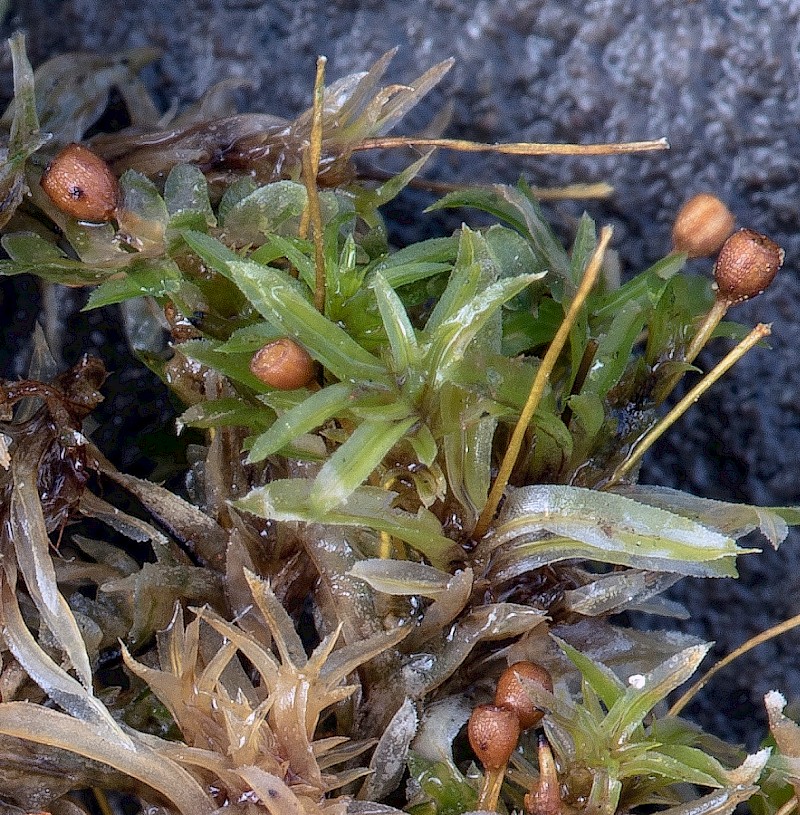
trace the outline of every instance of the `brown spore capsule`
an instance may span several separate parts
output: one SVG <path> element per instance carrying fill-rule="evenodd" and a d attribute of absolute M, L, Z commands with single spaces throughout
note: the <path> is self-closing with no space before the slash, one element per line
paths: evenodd
<path fill-rule="evenodd" d="M 546 669 L 539 665 L 528 661 L 520 661 L 509 666 L 501 675 L 498 681 L 495 696 L 495 704 L 516 711 L 522 729 L 526 730 L 536 725 L 544 717 L 544 712 L 534 704 L 526 690 L 522 679 L 538 684 L 549 692 L 553 693 L 553 684 L 551 675 Z"/>
<path fill-rule="evenodd" d="M 65 214 L 82 221 L 97 222 L 108 222 L 114 217 L 119 201 L 119 187 L 117 179 L 106 162 L 99 156 L 84 146 L 72 143 L 60 151 L 47 167 L 41 178 L 41 186 L 54 205 Z"/>
<path fill-rule="evenodd" d="M 504 767 L 517 745 L 521 731 L 518 716 L 513 710 L 495 705 L 485 704 L 474 708 L 468 723 L 468 738 L 473 751 L 487 770 L 496 770 Z"/>
<path fill-rule="evenodd" d="M 720 251 L 715 265 L 714 274 L 717 287 L 717 297 L 728 305 L 732 305 L 754 297 L 764 291 L 770 284 L 783 264 L 784 250 L 768 237 L 750 229 L 740 229 L 728 238 Z"/>
<path fill-rule="evenodd" d="M 270 342 L 255 353 L 250 363 L 250 370 L 261 382 L 279 390 L 292 390 L 306 386 L 313 380 L 315 373 L 314 361 L 306 350 L 292 338 L 286 337 Z"/>
<path fill-rule="evenodd" d="M 674 223 L 672 233 L 673 246 L 676 251 L 686 253 L 690 258 L 711 256 L 717 252 L 735 228 L 735 218 L 723 201 L 709 193 L 698 193 L 683 204 L 679 210 Z"/>

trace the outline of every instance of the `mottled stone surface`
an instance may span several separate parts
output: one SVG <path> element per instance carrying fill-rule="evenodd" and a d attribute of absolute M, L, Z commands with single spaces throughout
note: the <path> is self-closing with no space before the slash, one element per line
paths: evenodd
<path fill-rule="evenodd" d="M 425 109 L 412 115 L 405 132 L 411 132 L 450 99 L 454 116 L 446 134 L 481 140 L 600 141 L 669 137 L 670 152 L 604 159 L 513 159 L 442 154 L 429 176 L 450 180 L 514 181 L 521 173 L 538 186 L 606 178 L 617 188 L 612 201 L 587 206 L 592 215 L 615 226 L 615 244 L 627 272 L 639 270 L 668 251 L 671 218 L 680 202 L 698 190 L 713 190 L 728 202 L 741 224 L 767 233 L 787 249 L 786 269 L 768 293 L 735 312 L 742 322 L 773 321 L 772 351 L 756 350 L 660 444 L 644 472 L 646 480 L 682 487 L 701 495 L 768 504 L 800 502 L 800 388 L 797 259 L 800 248 L 797 169 L 800 158 L 800 3 L 795 0 L 716 0 L 712 2 L 608 0 L 425 0 L 352 2 L 225 0 L 188 3 L 149 0 L 126 4 L 77 0 L 26 0 L 15 3 L 3 29 L 25 28 L 34 65 L 62 50 L 106 50 L 150 43 L 164 49 L 164 58 L 144 74 L 163 105 L 193 101 L 214 82 L 229 76 L 248 78 L 252 86 L 241 92 L 241 107 L 292 116 L 309 104 L 314 58 L 319 52 L 329 56 L 329 78 L 363 69 L 389 47 L 400 46 L 388 78 L 402 82 L 442 58 L 453 55 L 458 62 Z M 743 560 L 741 582 L 683 583 L 682 594 L 695 616 L 690 629 L 717 640 L 720 655 L 757 631 L 798 611 L 798 536 L 793 536 L 779 552 Z M 716 680 L 710 688 L 703 714 L 713 730 L 757 742 L 752 713 L 769 687 L 780 687 L 791 699 L 800 696 L 800 666 L 794 658 L 800 639 L 790 635 L 760 650 Z M 402 240 L 453 226 L 465 214 L 443 216 L 420 227 L 414 223 L 425 197 L 410 196 L 393 212 L 395 235 Z M 20 299 L 6 285 L 4 309 L 23 326 L 32 318 L 30 283 Z M 583 205 L 563 204 L 551 211 L 566 235 Z M 81 345 L 105 346 L 107 327 L 83 325 Z M 0 57 L 1 93 L 10 95 L 9 56 Z M 700 359 L 706 365 L 724 352 L 716 346 Z M 709 262 L 696 262 L 697 271 L 708 273 Z"/>

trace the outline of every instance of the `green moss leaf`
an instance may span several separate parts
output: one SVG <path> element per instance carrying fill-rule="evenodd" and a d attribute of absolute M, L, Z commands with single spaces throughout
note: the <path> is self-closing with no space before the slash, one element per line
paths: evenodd
<path fill-rule="evenodd" d="M 397 493 L 374 487 L 362 486 L 353 491 L 343 503 L 327 511 L 322 511 L 310 501 L 315 482 L 307 479 L 275 480 L 265 486 L 253 490 L 244 498 L 234 502 L 234 506 L 264 518 L 287 521 L 299 521 L 365 528 L 385 532 L 404 541 L 419 551 L 437 568 L 447 569 L 449 563 L 461 553 L 460 548 L 443 535 L 440 523 L 432 513 L 422 509 L 416 514 L 391 507 Z"/>
<path fill-rule="evenodd" d="M 515 559 L 526 562 L 526 569 L 571 557 L 579 557 L 653 570 L 700 576 L 734 576 L 736 555 L 759 550 L 738 548 L 732 538 L 674 513 L 646 505 L 619 495 L 580 488 L 555 485 L 540 485 L 521 488 L 511 491 L 488 545 L 495 547 L 511 543 L 516 549 Z M 557 538 L 542 538 L 541 532 L 549 532 Z"/>

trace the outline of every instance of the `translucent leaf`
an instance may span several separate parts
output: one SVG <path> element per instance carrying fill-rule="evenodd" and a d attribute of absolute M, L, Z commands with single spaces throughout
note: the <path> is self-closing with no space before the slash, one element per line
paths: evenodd
<path fill-rule="evenodd" d="M 468 529 L 473 526 L 486 500 L 489 488 L 492 459 L 492 442 L 497 422 L 491 417 L 484 417 L 477 421 L 466 421 L 467 414 L 479 401 L 474 395 L 452 383 L 446 383 L 439 389 L 439 410 L 442 415 L 456 421 L 454 430 L 446 430 L 443 442 L 449 487 L 453 495 L 465 512 L 463 523 Z"/>
<path fill-rule="evenodd" d="M 423 280 L 428 277 L 450 271 L 458 251 L 458 239 L 454 237 L 430 239 L 412 244 L 391 254 L 377 263 L 371 271 L 382 275 L 392 289 Z"/>
<path fill-rule="evenodd" d="M 264 808 L 272 815 L 307 815 L 303 804 L 286 783 L 277 776 L 255 766 L 237 768 L 235 772 L 245 781 L 259 801 L 264 802 Z"/>
<path fill-rule="evenodd" d="M 351 493 L 367 480 L 374 470 L 417 420 L 416 415 L 396 421 L 366 420 L 356 428 L 350 436 L 326 461 L 318 474 L 309 497 L 310 504 L 321 514 L 328 512 L 344 502 Z"/>
<path fill-rule="evenodd" d="M 646 504 L 666 509 L 718 530 L 737 539 L 757 528 L 776 549 L 788 534 L 788 524 L 800 524 L 800 510 L 793 507 L 762 507 L 701 498 L 671 488 L 648 485 L 629 485 L 614 491 Z"/>
<path fill-rule="evenodd" d="M 430 337 L 430 349 L 426 357 L 426 364 L 431 376 L 432 383 L 436 388 L 449 377 L 450 369 L 461 361 L 468 345 L 487 324 L 489 320 L 505 302 L 512 298 L 533 282 L 541 278 L 542 274 L 529 274 L 518 277 L 502 279 L 491 285 L 449 317 L 443 320 L 435 329 Z"/>
<path fill-rule="evenodd" d="M 228 278 L 232 279 L 228 266 L 229 262 L 241 260 L 239 256 L 224 244 L 212 237 L 196 230 L 186 229 L 181 232 L 181 236 L 186 243 L 210 268 Z"/>
<path fill-rule="evenodd" d="M 599 575 L 589 583 L 576 589 L 566 591 L 564 598 L 565 606 L 572 612 L 589 616 L 596 616 L 619 612 L 647 601 L 661 592 L 665 591 L 680 579 L 679 575 L 627 569 L 627 570 Z"/>
<path fill-rule="evenodd" d="M 365 581 L 375 590 L 394 596 L 405 596 L 418 595 L 434 599 L 439 597 L 447 590 L 452 578 L 451 574 L 420 563 L 404 560 L 376 559 L 357 561 L 349 572 L 353 576 Z"/>
<path fill-rule="evenodd" d="M 0 579 L 0 618 L 2 622 L 4 641 L 13 656 L 31 678 L 58 705 L 73 716 L 92 725 L 109 739 L 118 741 L 128 749 L 132 743 L 130 739 L 119 727 L 103 704 L 85 687 L 51 659 L 36 641 L 24 621 L 12 587 L 4 574 Z M 65 613 L 75 622 L 72 614 L 65 602 Z M 30 705 L 34 709 L 42 710 L 42 706 Z"/>
<path fill-rule="evenodd" d="M 27 188 L 25 180 L 25 165 L 28 157 L 49 140 L 49 136 L 40 132 L 35 103 L 33 70 L 26 56 L 25 35 L 17 31 L 9 40 L 12 55 L 14 84 L 13 117 L 11 124 L 8 150 L 0 152 L 0 228 L 6 224 L 22 200 Z"/>
<path fill-rule="evenodd" d="M 252 252 L 250 258 L 253 262 L 265 265 L 270 265 L 276 260 L 286 258 L 298 272 L 300 278 L 306 285 L 310 291 L 314 291 L 316 274 L 313 256 L 314 251 L 312 242 L 303 239 L 269 234 L 263 244 Z"/>
<path fill-rule="evenodd" d="M 613 319 L 608 327 L 600 333 L 598 346 L 583 387 L 581 393 L 593 393 L 602 398 L 618 383 L 629 364 L 633 348 L 646 322 L 647 314 L 637 303 L 628 303 L 615 312 Z"/>
<path fill-rule="evenodd" d="M 110 274 L 116 273 L 116 269 L 104 270 L 65 256 L 56 246 L 37 234 L 20 232 L 4 235 L 0 242 L 12 260 L 0 260 L 0 275 L 9 276 L 20 274 L 34 274 L 45 280 L 66 285 L 78 286 L 98 284 Z"/>
<path fill-rule="evenodd" d="M 262 427 L 269 424 L 271 420 L 272 413 L 260 406 L 255 406 L 235 397 L 225 397 L 220 399 L 204 401 L 190 407 L 176 420 L 178 434 L 185 427 L 210 428 L 228 426 L 240 426 L 254 428 Z"/>
<path fill-rule="evenodd" d="M 497 281 L 499 274 L 499 269 L 482 234 L 463 226 L 457 244 L 458 253 L 446 287 L 437 299 L 425 327 L 427 334 L 432 337 L 444 320 L 452 319 L 457 312 L 472 300 L 476 298 L 483 289 Z"/>
<path fill-rule="evenodd" d="M 454 740 L 470 718 L 473 706 L 465 696 L 453 695 L 426 705 L 419 731 L 412 744 L 415 754 L 431 762 L 444 762 L 455 766 L 452 752 Z"/>
<path fill-rule="evenodd" d="M 353 386 L 345 383 L 336 383 L 311 395 L 276 419 L 269 429 L 256 438 L 251 445 L 248 459 L 251 463 L 260 461 L 285 447 L 301 435 L 309 432 L 320 426 L 330 418 L 339 414 L 347 408 L 353 397 Z"/>
<path fill-rule="evenodd" d="M 279 232 L 284 224 L 291 219 L 299 217 L 306 205 L 307 193 L 304 185 L 287 180 L 261 186 L 226 212 L 225 230 L 237 244 L 255 243 L 259 245 L 267 234 Z"/>
<path fill-rule="evenodd" d="M 275 480 L 264 487 L 254 489 L 244 498 L 234 502 L 234 506 L 262 517 L 283 521 L 300 521 L 338 525 L 364 527 L 385 532 L 406 542 L 424 554 L 433 565 L 443 569 L 461 550 L 443 534 L 436 516 L 422 509 L 416 515 L 391 507 L 397 493 L 373 487 L 361 487 L 354 491 L 343 504 L 323 513 L 311 506 L 309 498 L 315 482 L 303 479 Z"/>
<path fill-rule="evenodd" d="M 88 656 L 78 625 L 65 599 L 58 589 L 55 572 L 50 553 L 50 542 L 42 507 L 37 489 L 37 474 L 38 462 L 17 454 L 12 465 L 12 487 L 10 504 L 8 533 L 13 544 L 19 570 L 23 576 L 30 595 L 41 617 L 42 623 L 50 630 L 59 646 L 65 653 L 85 688 L 92 689 L 92 674 Z"/>
<path fill-rule="evenodd" d="M 359 797 L 363 799 L 380 800 L 392 792 L 399 786 L 406 764 L 409 746 L 416 733 L 418 725 L 418 717 L 415 705 L 410 699 L 406 699 L 391 720 L 381 736 L 368 766 L 373 773 L 367 779 L 359 792 Z"/>
<path fill-rule="evenodd" d="M 679 253 L 672 253 L 626 283 L 606 295 L 598 304 L 593 307 L 593 315 L 600 318 L 617 313 L 621 308 L 631 303 L 637 303 L 643 306 L 655 306 L 659 301 L 666 287 L 667 282 L 685 266 L 686 256 Z"/>
<path fill-rule="evenodd" d="M 227 340 L 216 349 L 221 353 L 253 353 L 270 342 L 282 336 L 281 332 L 269 323 L 261 322 L 236 329 Z"/>
<path fill-rule="evenodd" d="M 131 264 L 127 269 L 124 277 L 107 280 L 91 292 L 88 301 L 82 310 L 86 311 L 141 296 L 150 296 L 162 300 L 180 289 L 181 274 L 176 264 L 167 258 L 158 260 L 145 260 Z"/>
<path fill-rule="evenodd" d="M 438 645 L 432 641 L 426 652 L 415 654 L 404 667 L 406 686 L 413 698 L 421 699 L 452 676 L 464 662 L 478 643 L 516 637 L 527 632 L 546 620 L 546 614 L 540 610 L 513 603 L 489 603 L 471 611 L 454 625 L 452 630 L 442 632 L 442 641 Z"/>
<path fill-rule="evenodd" d="M 511 543 L 514 548 L 513 558 L 520 567 L 524 558 L 526 569 L 572 557 L 580 557 L 652 570 L 699 576 L 735 576 L 735 556 L 756 550 L 739 548 L 732 539 L 679 515 L 643 504 L 620 495 L 574 487 L 555 485 L 540 485 L 511 490 L 494 532 L 484 545 L 493 548 Z M 542 537 L 544 531 L 557 537 Z"/>
<path fill-rule="evenodd" d="M 392 355 L 394 373 L 398 376 L 407 377 L 410 370 L 419 362 L 419 350 L 415 332 L 399 298 L 380 273 L 376 273 L 371 284 L 375 294 Z"/>
<path fill-rule="evenodd" d="M 516 187 L 496 185 L 489 188 L 475 188 L 448 194 L 431 206 L 427 211 L 453 207 L 469 207 L 488 212 L 514 228 L 530 241 L 542 267 L 548 269 L 561 280 L 566 281 L 570 289 L 569 294 L 574 289 L 568 256 L 560 242 L 547 224 L 527 185 L 521 184 Z M 561 302 L 563 287 L 561 291 L 554 291 L 557 300 Z"/>
<path fill-rule="evenodd" d="M 435 151 L 430 150 L 399 173 L 393 176 L 373 190 L 368 188 L 356 190 L 357 204 L 357 209 L 369 218 L 371 213 L 394 199 L 419 173 Z"/>
<path fill-rule="evenodd" d="M 673 690 L 682 684 L 694 673 L 711 647 L 710 642 L 701 645 L 691 646 L 666 660 L 660 665 L 641 677 L 641 682 L 628 687 L 623 695 L 614 703 L 602 725 L 603 730 L 614 742 L 621 743 L 630 737 L 633 732 L 641 723 L 646 715 Z"/>
<path fill-rule="evenodd" d="M 188 340 L 180 344 L 179 351 L 187 357 L 212 368 L 234 381 L 243 385 L 256 393 L 260 394 L 269 392 L 270 388 L 253 375 L 250 369 L 251 353 L 223 353 L 219 351 L 221 343 L 214 340 L 199 339 Z"/>
<path fill-rule="evenodd" d="M 600 662 L 592 659 L 571 646 L 566 642 L 551 634 L 556 642 L 578 669 L 585 680 L 607 707 L 611 708 L 625 693 L 625 687 L 621 680 L 608 668 Z"/>
<path fill-rule="evenodd" d="M 216 219 L 212 210 L 209 198 L 207 181 L 201 170 L 196 165 L 188 164 L 179 164 L 172 168 L 165 182 L 164 193 L 164 200 L 173 226 L 176 218 L 181 218 L 184 223 L 187 219 L 196 220 L 207 226 L 216 226 Z"/>
<path fill-rule="evenodd" d="M 128 238 L 139 251 L 156 256 L 162 255 L 164 251 L 165 234 L 169 218 L 165 202 L 154 183 L 147 176 L 129 169 L 120 177 L 120 190 L 121 204 L 117 216 L 120 232 L 128 236 Z"/>

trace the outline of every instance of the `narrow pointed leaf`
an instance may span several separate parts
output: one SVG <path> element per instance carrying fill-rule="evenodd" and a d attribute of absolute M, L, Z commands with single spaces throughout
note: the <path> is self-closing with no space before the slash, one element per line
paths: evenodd
<path fill-rule="evenodd" d="M 371 286 L 375 293 L 379 309 L 391 350 L 395 375 L 406 376 L 410 368 L 418 362 L 419 352 L 416 336 L 413 328 L 400 299 L 381 274 L 377 273 L 374 277 Z"/>
<path fill-rule="evenodd" d="M 330 418 L 345 410 L 352 400 L 353 386 L 346 383 L 336 383 L 313 394 L 275 420 L 271 427 L 254 440 L 249 453 L 248 460 L 251 464 L 260 461 L 285 447 L 301 435 L 309 432 L 320 426 Z"/>
<path fill-rule="evenodd" d="M 486 545 L 494 547 L 510 543 L 514 546 L 524 545 L 527 568 L 571 557 L 581 557 L 653 570 L 700 576 L 735 576 L 735 556 L 756 550 L 739 548 L 731 538 L 679 515 L 610 493 L 560 485 L 537 485 L 513 490 L 508 498 L 496 528 Z M 544 531 L 558 537 L 551 539 L 541 536 Z"/>
<path fill-rule="evenodd" d="M 425 555 L 434 567 L 446 569 L 450 561 L 461 553 L 461 549 L 443 534 L 440 523 L 432 513 L 421 509 L 416 515 L 391 507 L 397 493 L 374 487 L 360 487 L 351 494 L 343 505 L 322 514 L 309 500 L 315 481 L 303 479 L 276 480 L 264 486 L 253 490 L 246 496 L 232 504 L 236 507 L 265 518 L 283 521 L 298 521 L 367 528 L 388 533 L 404 541 Z"/>
<path fill-rule="evenodd" d="M 711 647 L 710 642 L 687 648 L 666 660 L 641 678 L 640 686 L 630 686 L 620 698 L 614 703 L 602 725 L 603 732 L 616 743 L 622 744 L 641 723 L 649 712 L 673 690 L 685 682 L 696 670 Z"/>
<path fill-rule="evenodd" d="M 414 415 L 399 421 L 364 421 L 334 453 L 323 466 L 316 479 L 314 487 L 309 497 L 312 504 L 321 513 L 325 513 L 342 503 L 358 487 L 366 481 L 376 467 L 417 420 Z"/>

